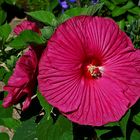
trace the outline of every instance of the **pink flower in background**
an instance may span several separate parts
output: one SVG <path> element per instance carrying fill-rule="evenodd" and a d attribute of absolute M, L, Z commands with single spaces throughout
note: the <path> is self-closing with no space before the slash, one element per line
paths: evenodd
<path fill-rule="evenodd" d="M 18 24 L 14 30 L 14 33 L 15 31 L 16 35 L 19 35 L 22 31 L 27 30 L 33 30 L 35 32 L 40 33 L 40 31 L 35 22 L 33 22 L 25 20 L 26 21 L 21 22 L 19 25 Z"/>
<path fill-rule="evenodd" d="M 87 125 L 100 126 L 110 122 L 118 121 L 135 102 L 139 99 L 140 95 L 140 51 L 134 49 L 133 44 L 125 33 L 119 29 L 118 25 L 112 20 L 107 18 L 84 16 L 78 16 L 80 17 L 75 17 L 67 21 L 60 25 L 49 41 L 47 47 L 42 56 L 39 65 L 39 77 L 38 75 L 39 88 L 42 94 L 48 102 L 61 111 L 68 118 L 74 122 L 81 124 Z"/>
<path fill-rule="evenodd" d="M 18 102 L 23 96 L 27 95 L 26 99 L 23 105 L 23 109 L 26 109 L 29 105 L 31 101 L 31 98 L 33 94 L 33 89 L 36 83 L 35 80 L 37 75 L 36 71 L 37 67 L 37 58 L 35 53 L 33 49 L 30 47 L 28 51 L 17 61 L 15 69 L 13 74 L 10 78 L 7 85 L 4 88 L 5 91 L 8 91 L 8 95 L 7 96 L 4 100 L 3 105 L 4 107 L 8 107 Z"/>
<path fill-rule="evenodd" d="M 23 104 L 23 110 L 27 108 L 30 104 L 31 102 L 31 98 L 34 94 L 33 91 L 35 86 L 37 82 L 38 66 L 38 64 L 41 54 L 43 50 L 43 47 L 39 46 L 33 47 L 34 46 L 29 46 L 29 48 L 17 62 L 14 71 L 13 75 L 10 78 L 7 85 L 4 88 L 5 91 L 8 91 L 8 95 L 7 96 L 4 100 L 3 103 L 3 107 L 8 107 L 14 104 L 18 103 L 18 102 L 21 98 L 22 97 L 26 97 L 26 98 Z M 36 24 L 29 21 L 24 21 L 14 29 L 14 31 L 17 35 L 24 30 L 29 29 L 35 31 L 39 33 L 40 32 L 36 25 L 34 25 Z"/>

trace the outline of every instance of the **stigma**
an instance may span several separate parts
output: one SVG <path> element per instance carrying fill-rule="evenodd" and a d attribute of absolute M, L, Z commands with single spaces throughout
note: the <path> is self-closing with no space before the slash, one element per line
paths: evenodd
<path fill-rule="evenodd" d="M 87 66 L 87 71 L 90 76 L 94 78 L 98 78 L 102 76 L 102 72 L 100 67 L 99 66 L 95 66 L 95 65 L 90 64 L 88 65 Z"/>

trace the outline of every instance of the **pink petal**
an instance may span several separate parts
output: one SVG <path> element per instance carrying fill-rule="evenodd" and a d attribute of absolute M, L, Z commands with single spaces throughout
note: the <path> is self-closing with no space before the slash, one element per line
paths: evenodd
<path fill-rule="evenodd" d="M 32 30 L 38 33 L 40 33 L 40 31 L 35 22 L 33 22 L 25 20 L 26 21 L 21 22 L 20 24 L 15 27 L 14 32 L 17 34 L 15 35 L 19 35 L 22 31 L 27 30 Z"/>
<path fill-rule="evenodd" d="M 85 87 L 85 88 L 81 102 L 81 103 L 78 109 L 75 111 L 71 113 L 66 114 L 64 113 L 69 119 L 80 124 L 91 125 L 96 126 L 100 126 L 107 123 L 117 121 L 123 116 L 128 108 L 129 104 L 129 100 L 124 96 L 123 91 L 120 87 L 120 86 L 110 79 L 106 77 L 103 77 L 95 81 L 88 82 Z"/>

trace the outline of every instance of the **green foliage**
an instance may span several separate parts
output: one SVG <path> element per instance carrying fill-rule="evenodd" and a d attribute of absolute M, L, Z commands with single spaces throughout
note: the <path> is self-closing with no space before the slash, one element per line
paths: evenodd
<path fill-rule="evenodd" d="M 140 126 L 140 110 L 139 109 L 140 105 L 140 101 L 139 101 L 133 106 L 132 111 L 132 116 L 131 117 L 133 122 L 136 124 Z"/>
<path fill-rule="evenodd" d="M 15 5 L 17 0 L 5 0 L 3 1 L 11 5 Z"/>
<path fill-rule="evenodd" d="M 140 8 L 138 7 L 134 7 L 134 8 L 127 10 L 131 13 L 137 15 L 137 13 L 140 17 Z"/>
<path fill-rule="evenodd" d="M 56 122 L 57 123 L 53 123 L 53 120 L 52 119 L 48 121 L 47 119 L 43 119 L 37 127 L 37 136 L 39 140 L 71 140 L 73 139 L 72 132 L 72 125 L 70 121 L 64 117 L 63 116 L 59 116 L 59 117 Z M 47 125 L 44 125 L 45 124 Z"/>
<path fill-rule="evenodd" d="M 7 83 L 9 78 L 10 78 L 10 77 L 12 73 L 12 71 L 9 71 L 9 68 L 8 70 L 4 76 L 3 81 L 5 83 Z"/>
<path fill-rule="evenodd" d="M 6 61 L 7 66 L 12 69 L 15 65 L 17 60 L 17 57 L 13 55 L 11 55 L 9 60 L 8 58 Z"/>
<path fill-rule="evenodd" d="M 118 7 L 114 8 L 114 10 L 112 12 L 112 17 L 116 17 L 125 13 L 127 10 L 123 9 L 119 7 Z"/>
<path fill-rule="evenodd" d="M 11 29 L 10 25 L 6 23 L 7 24 L 5 24 L 1 26 L 0 27 L 0 36 L 3 40 L 5 42 L 7 38 L 8 38 L 10 33 L 11 33 Z"/>
<path fill-rule="evenodd" d="M 54 32 L 54 28 L 50 26 L 46 26 L 42 29 L 41 30 L 42 35 L 45 40 L 49 39 Z"/>
<path fill-rule="evenodd" d="M 133 117 L 133 122 L 134 122 L 138 125 L 140 125 L 140 111 L 138 114 Z"/>
<path fill-rule="evenodd" d="M 99 138 L 103 135 L 111 131 L 110 129 L 95 129 L 95 130 L 97 134 L 98 139 Z"/>
<path fill-rule="evenodd" d="M 130 140 L 139 140 L 140 138 L 140 132 L 138 130 L 134 129 L 131 134 Z"/>
<path fill-rule="evenodd" d="M 22 122 L 21 126 L 17 129 L 15 134 L 13 138 L 13 140 L 34 140 L 35 137 L 36 139 L 36 134 L 35 127 L 36 129 L 35 119 L 33 118 L 30 119 L 24 122 Z"/>
<path fill-rule="evenodd" d="M 28 15 L 37 20 L 45 24 L 46 25 L 57 26 L 57 21 L 53 13 L 49 12 L 50 11 L 41 10 L 40 11 L 30 12 L 27 13 Z"/>
<path fill-rule="evenodd" d="M 2 66 L 0 69 L 0 81 L 2 81 L 4 76 L 6 72 L 6 71 Z"/>
<path fill-rule="evenodd" d="M 0 63 L 4 62 L 7 58 L 6 48 L 7 48 L 8 41 L 10 37 L 11 30 L 12 30 L 10 25 L 6 23 L 6 24 L 0 26 Z M 9 57 L 9 54 L 8 55 Z"/>
<path fill-rule="evenodd" d="M 120 121 L 119 120 L 120 127 L 122 131 L 124 138 L 124 140 L 127 140 L 126 136 L 127 134 L 127 126 L 130 115 L 130 109 Z"/>
<path fill-rule="evenodd" d="M 2 107 L 2 101 L 0 101 L 0 126 L 2 126 L 6 127 L 10 129 L 16 130 L 16 128 L 20 125 L 20 121 L 12 118 L 13 108 L 12 107 L 5 109 Z M 3 140 L 9 140 L 9 136 L 5 133 L 0 133 L 0 139 Z"/>
<path fill-rule="evenodd" d="M 0 101 L 0 118 L 8 118 L 12 117 L 12 113 L 13 111 L 12 107 L 10 108 L 4 109 L 2 106 L 2 101 Z"/>
<path fill-rule="evenodd" d="M 133 136 L 128 137 L 130 136 L 127 135 L 129 135 L 129 129 L 133 129 L 131 130 L 135 129 L 134 126 L 131 126 L 130 128 L 129 123 L 132 121 L 130 116 L 133 114 L 130 109 L 122 118 L 120 121 L 112 123 L 107 124 L 103 127 L 99 127 L 95 128 L 95 130 L 99 139 L 104 140 L 104 139 L 119 140 L 129 140 L 127 139 Z M 136 115 L 133 119 L 133 121 L 136 121 L 135 119 Z M 119 132 L 115 134 L 115 131 L 117 131 Z M 130 133 L 132 136 L 133 134 L 133 132 Z M 139 121 L 139 119 L 137 118 L 138 120 L 137 121 Z M 122 134 L 121 132 L 122 130 Z"/>
<path fill-rule="evenodd" d="M 127 27 L 126 33 L 128 34 L 132 41 L 135 47 L 136 48 L 140 48 L 140 33 L 139 35 L 140 31 L 140 17 L 139 19 L 132 21 L 131 20 L 131 24 L 128 24 Z"/>
<path fill-rule="evenodd" d="M 1 9 L 0 12 L 0 25 L 3 24 L 6 19 L 7 15 L 8 14 Z"/>
<path fill-rule="evenodd" d="M 41 105 L 45 111 L 46 112 L 47 120 L 49 120 L 51 116 L 50 115 L 52 108 L 52 106 L 47 103 L 47 102 L 44 98 L 39 92 L 37 95 L 37 96 L 39 100 Z"/>
<path fill-rule="evenodd" d="M 64 14 L 70 16 L 70 17 L 82 15 L 94 15 L 96 12 L 102 8 L 103 4 L 102 3 L 100 4 L 92 5 L 90 6 L 81 8 L 81 7 L 72 8 L 66 11 Z"/>
<path fill-rule="evenodd" d="M 35 118 L 32 118 L 26 121 L 22 122 L 21 126 L 17 129 L 15 134 L 13 138 L 13 140 L 30 140 L 34 139 L 43 140 L 72 140 L 73 136 L 72 135 L 72 126 L 71 122 L 64 117 L 63 116 L 59 116 L 55 123 L 53 121 L 51 117 L 49 121 L 47 118 L 47 116 L 45 116 L 40 122 L 39 124 L 35 123 Z"/>
<path fill-rule="evenodd" d="M 112 2 L 116 5 L 123 4 L 129 0 L 112 0 Z"/>
<path fill-rule="evenodd" d="M 52 0 L 54 1 L 50 0 L 49 3 L 48 8 L 45 8 L 49 10 L 49 11 L 53 11 L 54 9 L 55 8 L 56 8 L 58 4 L 58 0 Z"/>
<path fill-rule="evenodd" d="M 29 45 L 29 44 L 40 45 L 45 43 L 45 40 L 43 40 L 42 36 L 38 35 L 39 34 L 30 30 L 26 30 L 24 31 L 18 36 L 13 40 L 11 41 L 9 45 L 10 45 L 10 47 L 17 49 L 22 49 Z"/>
<path fill-rule="evenodd" d="M 120 28 L 120 29 L 124 30 L 126 25 L 125 20 L 122 20 L 118 22 L 118 24 Z"/>
<path fill-rule="evenodd" d="M 53 11 L 53 10 L 58 4 L 58 0 L 52 0 L 54 1 L 50 0 L 21 0 L 23 1 L 19 0 L 16 0 L 16 4 L 20 7 L 24 8 L 25 11 L 31 11 L 44 10 Z"/>
<path fill-rule="evenodd" d="M 101 0 L 104 4 L 106 6 L 104 6 L 102 11 L 101 12 L 102 14 L 100 15 L 108 16 L 114 18 L 114 20 L 117 22 L 121 22 L 122 20 L 125 24 L 123 25 L 126 26 L 128 22 L 130 25 L 132 21 L 132 20 L 128 20 L 133 17 L 133 20 L 134 20 L 138 19 L 140 16 L 140 7 L 137 7 L 139 6 L 135 4 L 134 1 L 130 0 L 117 0 L 119 1 L 115 0 L 110 1 L 106 0 Z"/>
<path fill-rule="evenodd" d="M 9 137 L 7 133 L 0 133 L 0 140 L 9 140 Z"/>
<path fill-rule="evenodd" d="M 0 118 L 0 125 L 2 125 L 8 128 L 16 130 L 16 127 L 17 129 L 20 125 L 20 121 L 12 118 Z"/>
<path fill-rule="evenodd" d="M 103 3 L 99 3 L 101 4 L 92 5 L 87 7 L 82 7 L 84 8 L 78 7 L 72 8 L 66 11 L 58 18 L 59 24 L 63 23 L 65 21 L 74 16 L 87 15 L 93 16 L 95 13 L 100 11 L 103 6 Z"/>

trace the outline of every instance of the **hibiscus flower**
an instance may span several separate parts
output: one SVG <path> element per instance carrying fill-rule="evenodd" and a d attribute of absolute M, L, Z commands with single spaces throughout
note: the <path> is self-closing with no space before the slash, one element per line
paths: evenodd
<path fill-rule="evenodd" d="M 64 115 L 72 121 L 81 124 L 85 125 L 100 126 L 110 122 L 118 121 L 135 102 L 139 99 L 140 95 L 140 51 L 135 49 L 134 48 L 132 43 L 128 36 L 124 32 L 120 30 L 118 26 L 112 19 L 99 17 L 83 16 L 75 17 L 68 20 L 59 26 L 48 42 L 47 47 L 42 56 L 40 61 L 39 68 L 39 74 L 38 78 L 39 84 L 39 88 L 42 94 L 49 103 L 60 110 Z"/>
<path fill-rule="evenodd" d="M 17 35 L 19 35 L 22 31 L 27 30 L 31 30 L 35 32 L 40 33 L 40 30 L 37 26 L 35 22 L 31 22 L 31 21 L 26 20 L 22 22 L 18 25 L 16 27 L 14 30 L 14 33 Z"/>
<path fill-rule="evenodd" d="M 22 97 L 26 97 L 25 101 L 24 101 L 22 109 L 27 109 L 31 102 L 31 98 L 34 94 L 33 95 L 34 86 L 35 86 L 37 82 L 38 64 L 43 48 L 39 46 L 35 47 L 31 46 L 29 46 L 29 48 L 17 62 L 13 73 L 9 80 L 7 85 L 4 88 L 5 91 L 8 91 L 8 95 L 7 96 L 4 100 L 3 103 L 3 107 L 5 107 L 5 108 L 17 103 Z M 28 21 L 24 21 L 14 29 L 14 31 L 17 35 L 21 33 L 24 30 L 29 29 L 27 30 L 32 30 L 37 32 L 40 33 L 40 31 L 36 24 L 32 22 Z"/>

